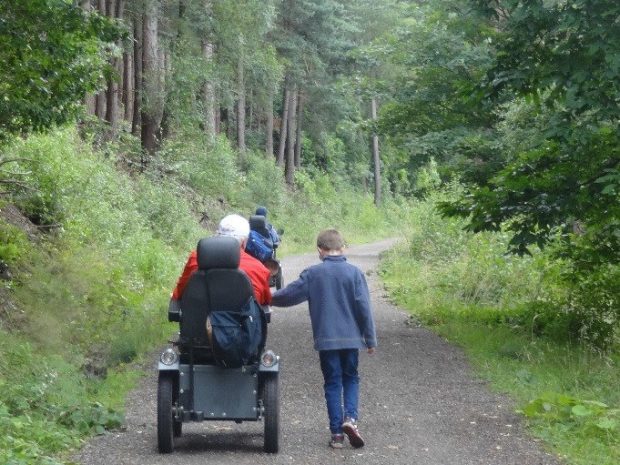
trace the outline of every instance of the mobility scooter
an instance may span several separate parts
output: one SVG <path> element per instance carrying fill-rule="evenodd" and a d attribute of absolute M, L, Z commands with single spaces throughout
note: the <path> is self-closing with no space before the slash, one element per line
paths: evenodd
<path fill-rule="evenodd" d="M 240 248 L 236 238 L 216 236 L 199 240 L 197 252 L 198 269 L 190 279 L 177 306 L 172 300 L 167 319 L 180 323 L 179 337 L 161 354 L 158 367 L 157 433 L 159 453 L 173 452 L 175 438 L 181 436 L 183 423 L 209 421 L 264 421 L 264 452 L 277 453 L 279 448 L 279 357 L 270 350 L 265 350 L 267 327 L 270 317 L 269 310 L 258 305 L 254 299 L 251 283 L 243 271 L 239 270 Z"/>
<path fill-rule="evenodd" d="M 282 268 L 280 262 L 276 257 L 276 250 L 279 245 L 279 241 L 275 243 L 271 235 L 267 226 L 266 217 L 261 215 L 254 215 L 249 218 L 250 230 L 250 235 L 246 249 L 247 252 L 262 262 L 270 272 L 270 287 L 274 287 L 278 290 L 283 287 L 283 277 Z M 281 235 L 285 232 L 281 229 L 277 231 Z"/>

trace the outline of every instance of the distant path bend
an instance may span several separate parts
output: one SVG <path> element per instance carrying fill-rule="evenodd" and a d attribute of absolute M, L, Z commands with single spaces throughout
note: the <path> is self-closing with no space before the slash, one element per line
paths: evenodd
<path fill-rule="evenodd" d="M 156 372 L 155 368 L 130 395 L 127 406 L 127 431 L 95 437 L 73 459 L 84 465 L 212 465 L 295 464 L 322 465 L 348 463 L 371 465 L 556 465 L 558 461 L 524 432 L 519 418 L 507 398 L 490 392 L 485 383 L 474 376 L 461 350 L 450 345 L 427 329 L 406 325 L 407 314 L 388 302 L 375 273 L 379 254 L 393 245 L 394 240 L 347 248 L 348 259 L 367 273 L 377 326 L 379 346 L 376 356 L 360 356 L 360 372 L 362 377 L 360 425 L 368 446 L 358 451 L 350 447 L 337 451 L 327 448 L 329 433 L 317 353 L 312 350 L 312 337 L 306 304 L 286 309 L 275 309 L 267 345 L 282 356 L 281 387 L 281 449 L 278 455 L 262 453 L 262 423 L 214 423 L 184 424 L 184 436 L 177 440 L 175 453 L 168 455 L 158 455 L 156 440 Z M 286 257 L 283 261 L 285 281 L 290 282 L 306 267 L 319 261 L 316 254 Z"/>

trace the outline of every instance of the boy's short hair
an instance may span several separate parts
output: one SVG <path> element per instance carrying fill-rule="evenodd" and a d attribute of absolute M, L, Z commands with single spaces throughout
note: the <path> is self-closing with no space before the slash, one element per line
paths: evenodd
<path fill-rule="evenodd" d="M 320 232 L 317 238 L 317 247 L 323 250 L 330 251 L 340 250 L 344 248 L 344 239 L 338 231 L 334 229 L 328 229 Z"/>

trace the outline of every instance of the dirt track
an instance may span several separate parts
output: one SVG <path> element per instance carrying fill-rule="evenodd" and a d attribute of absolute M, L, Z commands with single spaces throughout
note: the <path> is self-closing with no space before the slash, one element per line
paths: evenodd
<path fill-rule="evenodd" d="M 367 442 L 366 448 L 357 450 L 350 447 L 337 451 L 327 448 L 329 434 L 317 353 L 313 351 L 309 319 L 306 304 L 287 309 L 276 309 L 270 329 L 268 346 L 282 356 L 281 385 L 281 447 L 278 455 L 263 454 L 263 423 L 216 423 L 184 424 L 184 435 L 175 442 L 176 450 L 172 455 L 158 455 L 156 440 L 156 366 L 130 396 L 127 407 L 127 431 L 96 437 L 73 459 L 84 465 L 130 465 L 311 464 L 324 465 L 335 463 L 426 465 L 554 465 L 559 463 L 524 432 L 508 399 L 490 392 L 485 384 L 473 375 L 462 352 L 425 329 L 408 326 L 406 314 L 387 302 L 374 272 L 380 252 L 389 247 L 393 242 L 384 242 L 350 248 L 347 253 L 349 261 L 367 272 L 377 325 L 379 346 L 377 354 L 371 357 L 364 353 L 360 356 L 361 390 L 360 428 Z M 319 261 L 315 255 L 288 257 L 283 261 L 285 281 L 293 280 L 306 267 Z"/>

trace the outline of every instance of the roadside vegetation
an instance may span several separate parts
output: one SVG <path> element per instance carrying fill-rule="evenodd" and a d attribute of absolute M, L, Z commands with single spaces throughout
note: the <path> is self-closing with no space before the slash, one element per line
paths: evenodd
<path fill-rule="evenodd" d="M 620 382 L 620 352 L 617 340 L 602 349 L 588 341 L 584 322 L 575 315 L 572 293 L 577 292 L 566 276 L 566 264 L 555 260 L 551 250 L 534 251 L 531 256 L 521 258 L 505 253 L 509 235 L 505 233 L 472 234 L 463 230 L 465 224 L 463 220 L 441 218 L 436 208 L 437 204 L 458 194 L 452 189 L 433 193 L 413 208 L 412 224 L 413 232 L 402 245 L 384 256 L 380 273 L 391 298 L 400 306 L 410 311 L 412 324 L 423 324 L 465 350 L 479 375 L 489 381 L 493 389 L 508 394 L 515 402 L 515 409 L 523 415 L 533 434 L 544 440 L 548 448 L 573 465 L 612 465 L 620 462 L 620 393 L 617 388 Z"/>

